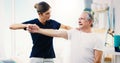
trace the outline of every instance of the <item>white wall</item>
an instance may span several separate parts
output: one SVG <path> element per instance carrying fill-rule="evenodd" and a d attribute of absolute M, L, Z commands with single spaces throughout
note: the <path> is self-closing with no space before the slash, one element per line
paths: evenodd
<path fill-rule="evenodd" d="M 0 0 L 0 5 L 1 3 L 0 8 L 0 21 L 1 23 L 0 24 L 1 28 L 0 33 L 1 37 L 0 35 L 0 58 L 3 57 L 10 57 L 11 53 L 11 49 L 12 51 L 11 46 L 12 48 L 11 43 L 11 31 L 9 30 L 10 20 L 11 20 L 10 17 L 11 19 L 10 12 L 11 14 L 11 10 L 12 9 L 8 8 L 9 12 L 9 14 L 7 14 L 6 9 L 5 2 L 6 4 L 5 0 Z M 6 18 L 9 16 L 9 19 Z M 8 2 L 9 2 L 9 1 L 8 0 Z M 7 4 L 10 5 L 8 7 L 11 5 Z"/>
<path fill-rule="evenodd" d="M 4 48 L 4 44 L 3 40 L 4 42 L 3 38 L 4 34 L 2 33 L 4 32 L 3 29 L 4 28 L 2 28 L 0 32 L 1 33 L 0 36 L 1 34 L 0 39 L 0 58 L 3 58 L 5 54 L 3 53 L 5 53 Z M 0 7 L 0 15 L 1 19 L 0 17 L 0 22 L 5 20 L 4 19 L 4 17 L 3 19 L 4 15 L 3 12 L 4 14 L 4 4 L 2 3 L 1 2 L 5 2 L 2 0 L 0 0 L 0 4 L 1 4 Z M 3 27 L 4 27 L 4 25 L 2 23 L 0 26 Z"/>
<path fill-rule="evenodd" d="M 113 0 L 114 5 L 115 9 L 115 34 L 119 34 L 120 36 L 120 2 L 119 4 L 120 0 Z"/>

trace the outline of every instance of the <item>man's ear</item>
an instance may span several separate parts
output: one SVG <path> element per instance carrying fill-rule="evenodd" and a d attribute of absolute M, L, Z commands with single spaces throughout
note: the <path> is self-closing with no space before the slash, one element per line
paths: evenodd
<path fill-rule="evenodd" d="M 89 25 L 90 23 L 92 28 L 93 25 L 93 21 L 89 20 Z"/>

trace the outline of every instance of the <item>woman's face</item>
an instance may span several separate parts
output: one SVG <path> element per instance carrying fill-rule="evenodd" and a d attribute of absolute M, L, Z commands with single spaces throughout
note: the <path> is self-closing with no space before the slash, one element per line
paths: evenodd
<path fill-rule="evenodd" d="M 41 14 L 39 14 L 41 19 L 48 20 L 50 19 L 51 12 L 50 9 L 49 10 Z"/>

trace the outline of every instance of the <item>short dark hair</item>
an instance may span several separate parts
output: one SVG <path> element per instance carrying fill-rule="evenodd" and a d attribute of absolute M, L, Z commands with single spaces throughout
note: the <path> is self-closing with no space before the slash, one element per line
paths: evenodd
<path fill-rule="evenodd" d="M 34 7 L 37 11 L 37 12 L 41 14 L 49 10 L 50 9 L 50 5 L 47 3 L 43 1 L 42 2 L 36 3 L 34 6 Z"/>

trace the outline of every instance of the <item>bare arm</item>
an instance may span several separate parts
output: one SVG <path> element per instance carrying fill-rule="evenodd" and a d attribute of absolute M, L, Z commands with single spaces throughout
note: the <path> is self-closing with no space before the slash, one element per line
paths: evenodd
<path fill-rule="evenodd" d="M 27 29 L 29 30 L 27 31 L 34 33 L 38 33 L 42 34 L 53 37 L 59 37 L 67 39 L 68 37 L 67 36 L 67 32 L 63 30 L 59 30 L 49 29 L 44 29 L 40 28 L 36 25 L 35 24 L 33 25 L 29 25 Z"/>
<path fill-rule="evenodd" d="M 68 30 L 72 29 L 72 27 L 65 25 L 61 24 L 60 28 L 63 29 Z"/>
<path fill-rule="evenodd" d="M 99 50 L 95 50 L 95 58 L 94 63 L 101 63 L 102 57 L 103 52 Z"/>
<path fill-rule="evenodd" d="M 22 29 L 26 28 L 28 24 L 12 24 L 12 26 L 11 24 L 9 28 L 13 30 Z"/>

